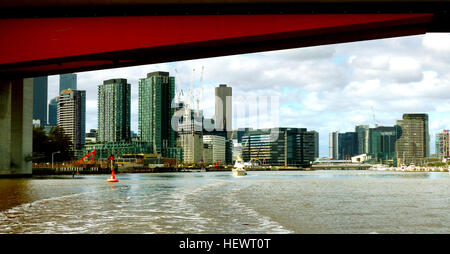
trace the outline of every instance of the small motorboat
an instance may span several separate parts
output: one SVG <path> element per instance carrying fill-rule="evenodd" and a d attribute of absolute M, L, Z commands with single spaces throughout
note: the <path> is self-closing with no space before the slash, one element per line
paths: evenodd
<path fill-rule="evenodd" d="M 241 157 L 239 155 L 232 170 L 233 177 L 234 176 L 243 176 L 247 175 L 247 173 L 245 169 L 245 165 Z"/>

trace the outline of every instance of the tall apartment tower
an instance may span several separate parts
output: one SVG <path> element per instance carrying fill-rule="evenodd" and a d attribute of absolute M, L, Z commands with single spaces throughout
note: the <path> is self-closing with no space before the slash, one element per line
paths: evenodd
<path fill-rule="evenodd" d="M 47 125 L 47 106 L 48 82 L 48 78 L 49 77 L 45 76 L 43 77 L 39 77 L 33 78 L 33 119 L 36 120 L 40 120 L 41 127 L 42 126 Z"/>
<path fill-rule="evenodd" d="M 227 139 L 231 139 L 232 133 L 232 88 L 227 86 L 226 84 L 221 84 L 215 88 L 215 129 L 219 131 L 226 131 L 227 135 Z"/>
<path fill-rule="evenodd" d="M 170 76 L 168 72 L 159 71 L 146 74 L 148 76 L 139 80 L 139 129 L 142 142 L 150 142 L 152 147 L 153 153 L 159 153 L 164 155 L 166 147 L 167 148 L 175 147 L 175 133 L 171 126 L 171 122 L 174 112 L 174 108 L 172 108 L 172 101 L 175 95 L 175 78 Z"/>
<path fill-rule="evenodd" d="M 329 157 L 333 159 L 339 159 L 338 147 L 339 143 L 338 141 L 339 136 L 339 132 L 337 131 L 329 134 Z"/>
<path fill-rule="evenodd" d="M 59 89 L 59 93 L 60 93 L 64 90 L 68 89 L 77 90 L 77 74 L 61 74 L 60 77 Z"/>
<path fill-rule="evenodd" d="M 58 106 L 57 101 L 57 97 L 56 97 L 52 99 L 48 105 L 48 124 L 52 126 L 56 126 L 57 124 L 57 108 Z"/>
<path fill-rule="evenodd" d="M 85 129 L 86 107 L 86 95 L 85 91 L 67 89 L 62 91 L 57 101 L 58 105 L 58 125 L 63 128 L 65 133 L 70 136 L 73 145 L 71 149 L 76 150 L 81 149 L 85 143 Z"/>
<path fill-rule="evenodd" d="M 131 85 L 127 83 L 127 79 L 111 79 L 103 82 L 103 85 L 98 85 L 98 127 L 97 140 L 100 142 L 129 142 L 131 139 L 130 124 L 130 119 L 131 111 L 130 107 L 131 101 Z"/>
<path fill-rule="evenodd" d="M 436 145 L 436 153 L 437 157 L 442 159 L 445 158 L 450 158 L 450 130 L 442 130 L 442 132 L 436 134 L 435 147 Z"/>
<path fill-rule="evenodd" d="M 429 139 L 428 118 L 428 114 L 404 114 L 402 120 L 397 120 L 397 132 L 398 138 L 396 142 L 396 155 L 398 163 L 407 164 L 405 165 L 420 163 L 424 158 L 429 157 Z"/>

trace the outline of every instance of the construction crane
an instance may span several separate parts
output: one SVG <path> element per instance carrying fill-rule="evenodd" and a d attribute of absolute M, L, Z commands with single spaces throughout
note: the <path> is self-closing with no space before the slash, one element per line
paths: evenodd
<path fill-rule="evenodd" d="M 92 150 L 94 151 L 90 152 L 87 154 L 77 162 L 79 164 L 85 160 L 87 158 L 92 155 L 91 162 L 92 163 L 94 163 L 95 153 L 96 155 L 96 150 Z"/>

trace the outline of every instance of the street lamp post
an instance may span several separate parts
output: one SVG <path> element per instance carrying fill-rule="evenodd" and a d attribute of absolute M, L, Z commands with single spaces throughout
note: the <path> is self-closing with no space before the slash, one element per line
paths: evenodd
<path fill-rule="evenodd" d="M 59 153 L 61 152 L 59 151 L 55 152 L 53 152 L 52 155 L 52 170 L 54 166 L 54 154 Z"/>

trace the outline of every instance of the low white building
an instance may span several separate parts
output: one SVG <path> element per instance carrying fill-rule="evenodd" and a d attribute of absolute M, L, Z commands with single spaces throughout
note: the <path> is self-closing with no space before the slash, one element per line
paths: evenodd
<path fill-rule="evenodd" d="M 352 164 L 353 163 L 362 163 L 372 158 L 369 155 L 365 154 L 361 154 L 356 156 L 351 157 Z"/>

